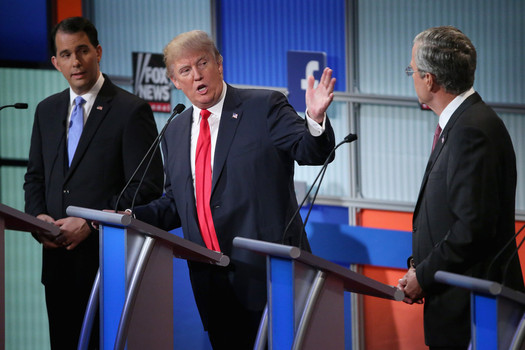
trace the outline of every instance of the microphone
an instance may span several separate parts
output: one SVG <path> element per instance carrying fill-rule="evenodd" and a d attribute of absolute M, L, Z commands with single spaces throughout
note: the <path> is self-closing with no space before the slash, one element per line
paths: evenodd
<path fill-rule="evenodd" d="M 515 255 L 517 255 L 519 250 L 525 241 L 525 237 L 524 236 L 518 245 L 517 245 L 516 249 L 513 250 L 513 252 L 507 260 L 505 265 L 503 269 L 502 284 L 505 284 L 508 270 L 510 264 Z M 523 225 L 518 232 L 514 237 L 516 237 L 525 227 L 525 225 Z"/>
<path fill-rule="evenodd" d="M 489 278 L 489 275 L 494 263 L 509 246 L 513 241 L 514 243 L 518 235 L 522 232 L 525 227 L 525 225 L 523 225 L 507 242 L 498 252 L 494 257 L 490 263 L 486 274 L 487 278 Z M 520 245 L 515 249 L 513 249 L 514 252 L 509 259 L 504 270 L 506 273 L 507 266 L 510 262 L 519 249 L 523 241 L 521 241 Z M 497 282 L 505 283 L 504 282 L 504 277 L 506 276 L 502 276 L 503 278 L 502 280 Z"/>
<path fill-rule="evenodd" d="M 28 104 L 26 103 L 14 103 L 16 104 L 9 105 L 5 105 L 0 107 L 0 110 L 5 109 L 3 108 L 14 107 L 16 109 L 26 109 L 28 108 Z"/>
<path fill-rule="evenodd" d="M 118 210 L 118 205 L 123 194 L 128 187 L 140 168 L 149 155 L 149 160 L 138 185 L 132 200 L 131 208 L 129 209 L 133 210 L 135 200 L 139 190 L 142 184 L 146 174 L 154 157 L 154 155 L 157 150 L 163 136 L 169 124 L 174 117 L 184 111 L 185 107 L 183 104 L 178 104 L 173 110 L 173 112 L 166 122 L 162 130 L 157 136 L 135 170 L 122 190 L 119 195 L 117 199 L 115 204 L 114 211 L 117 212 Z"/>
<path fill-rule="evenodd" d="M 356 134 L 349 133 L 340 144 L 335 147 L 336 148 L 340 146 L 342 144 L 346 142 L 350 143 L 358 139 Z M 334 150 L 335 152 L 335 149 Z"/>
<path fill-rule="evenodd" d="M 322 181 L 328 165 L 331 158 L 337 148 L 346 143 L 350 143 L 354 141 L 358 138 L 356 134 L 350 133 L 338 144 L 333 148 L 322 166 L 320 171 L 307 192 L 304 197 L 302 201 L 288 223 L 283 233 L 282 240 L 283 245 L 288 230 L 304 204 L 308 198 L 310 193 L 315 185 L 318 179 L 320 178 L 319 184 L 311 203 L 308 213 L 303 224 L 303 231 L 305 227 L 312 209 L 319 190 Z M 299 243 L 299 247 L 301 244 L 303 234 L 301 234 Z"/>

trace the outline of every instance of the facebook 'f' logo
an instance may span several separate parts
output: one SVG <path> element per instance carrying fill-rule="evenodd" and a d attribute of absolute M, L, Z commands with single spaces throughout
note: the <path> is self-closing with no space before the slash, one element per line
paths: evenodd
<path fill-rule="evenodd" d="M 288 88 L 289 94 L 288 98 L 291 105 L 299 112 L 304 112 L 306 108 L 305 101 L 305 94 L 307 87 L 307 77 L 313 75 L 315 79 L 314 86 L 317 86 L 318 83 L 323 71 L 326 66 L 326 53 L 322 52 L 296 51 L 288 51 L 287 54 L 288 80 Z"/>

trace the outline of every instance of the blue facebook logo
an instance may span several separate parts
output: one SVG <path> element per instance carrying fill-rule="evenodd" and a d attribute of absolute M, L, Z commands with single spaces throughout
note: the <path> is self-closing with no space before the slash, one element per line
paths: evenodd
<path fill-rule="evenodd" d="M 287 51 L 288 83 L 288 98 L 291 105 L 299 112 L 304 112 L 306 108 L 305 99 L 305 94 L 307 86 L 307 80 L 308 76 L 313 75 L 315 79 L 314 86 L 317 86 L 318 83 L 323 71 L 326 66 L 326 53 L 322 52 L 300 51 Z"/>

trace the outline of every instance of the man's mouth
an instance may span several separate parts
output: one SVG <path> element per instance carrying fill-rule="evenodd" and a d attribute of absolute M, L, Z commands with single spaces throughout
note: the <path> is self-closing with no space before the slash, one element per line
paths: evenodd
<path fill-rule="evenodd" d="M 76 73 L 72 73 L 72 77 L 78 79 L 83 77 L 85 73 L 86 72 L 74 72 Z"/>
<path fill-rule="evenodd" d="M 207 92 L 207 86 L 205 85 L 199 85 L 197 88 L 197 92 L 201 94 L 203 94 Z"/>

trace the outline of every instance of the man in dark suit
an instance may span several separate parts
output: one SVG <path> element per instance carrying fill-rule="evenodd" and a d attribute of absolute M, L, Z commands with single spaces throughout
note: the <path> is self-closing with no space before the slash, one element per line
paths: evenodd
<path fill-rule="evenodd" d="M 66 216 L 66 208 L 70 205 L 99 209 L 115 207 L 117 197 L 157 135 L 157 130 L 151 109 L 145 101 L 112 84 L 108 77 L 101 74 L 99 67 L 102 50 L 98 42 L 96 29 L 88 20 L 78 17 L 67 19 L 58 24 L 52 33 L 53 53 L 52 62 L 68 81 L 70 88 L 47 98 L 37 106 L 32 134 L 28 168 L 25 177 L 25 211 L 61 228 L 60 236 L 54 240 L 41 235 L 35 236 L 43 245 L 43 258 L 42 279 L 45 289 L 52 349 L 76 349 L 84 314 L 91 289 L 98 267 L 99 236 L 97 231 L 84 219 Z M 137 196 L 136 203 L 146 203 L 162 194 L 163 178 L 161 157 L 157 154 Z M 80 119 L 81 132 L 77 148 L 69 142 L 73 139 L 73 126 L 74 102 L 77 96 L 84 98 L 80 108 L 83 115 Z M 122 209 L 129 207 L 143 172 L 138 173 L 124 193 L 118 206 Z M 96 349 L 98 341 L 95 336 L 92 340 L 92 346 Z"/>
<path fill-rule="evenodd" d="M 415 37 L 412 52 L 412 59 L 406 74 L 412 75 L 416 92 L 420 102 L 428 105 L 439 117 L 439 127 L 436 132 L 433 149 L 424 175 L 413 218 L 413 253 L 408 272 L 399 282 L 398 288 L 404 290 L 406 303 L 424 303 L 424 318 L 425 340 L 430 349 L 467 349 L 470 339 L 470 298 L 467 290 L 440 284 L 434 280 L 435 271 L 441 270 L 496 281 L 523 292 L 523 279 L 518 257 L 512 255 L 516 248 L 515 241 L 504 250 L 505 243 L 513 240 L 515 219 L 516 161 L 511 139 L 502 121 L 472 88 L 476 66 L 476 51 L 470 40 L 457 28 L 446 26 L 428 29 Z M 504 267 L 510 259 L 507 271 Z"/>
<path fill-rule="evenodd" d="M 176 87 L 182 90 L 193 105 L 173 121 L 167 130 L 163 143 L 166 179 L 165 196 L 145 206 L 137 207 L 134 214 L 140 219 L 167 230 L 182 226 L 185 238 L 230 256 L 231 263 L 226 269 L 195 263 L 189 263 L 190 276 L 197 305 L 205 328 L 215 349 L 248 349 L 253 346 L 258 326 L 266 300 L 265 261 L 263 257 L 232 247 L 232 239 L 237 236 L 310 248 L 299 216 L 292 217 L 298 207 L 293 182 L 294 160 L 301 164 L 323 164 L 334 146 L 334 134 L 325 112 L 332 100 L 335 78 L 331 78 L 331 69 L 325 70 L 317 88 L 313 89 L 314 79 L 310 77 L 306 98 L 307 106 L 307 120 L 298 116 L 283 94 L 273 91 L 234 88 L 223 81 L 222 57 L 208 35 L 201 31 L 191 31 L 178 36 L 165 47 L 164 54 L 169 76 Z M 201 170 L 201 154 L 206 154 L 205 161 L 206 170 Z M 202 151 L 205 138 L 211 145 L 207 151 Z M 293 218 L 293 222 L 284 236 L 285 227 Z M 206 213 L 211 214 L 211 220 L 205 221 Z"/>

